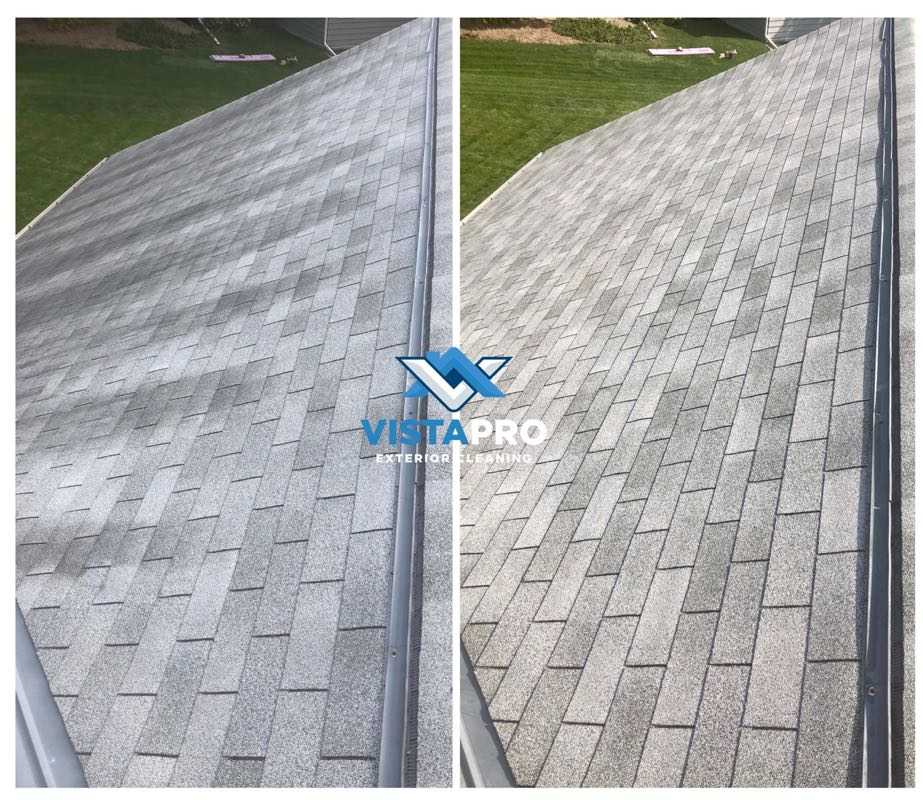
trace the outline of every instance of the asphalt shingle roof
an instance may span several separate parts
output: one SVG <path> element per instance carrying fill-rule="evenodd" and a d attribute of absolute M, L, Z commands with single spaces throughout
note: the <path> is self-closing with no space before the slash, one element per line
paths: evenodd
<path fill-rule="evenodd" d="M 406 353 L 417 232 L 430 21 L 418 19 L 348 52 L 112 156 L 17 242 L 17 597 L 90 785 L 373 785 L 377 778 L 396 471 L 378 464 L 361 439 L 361 417 L 400 415 L 405 376 L 394 356 Z M 435 595 L 422 625 L 431 671 L 422 697 L 448 720 L 450 648 L 441 652 L 428 639 L 451 626 L 448 607 Z M 427 527 L 428 575 L 448 569 L 449 519 L 434 514 Z M 451 756 L 443 740 L 419 756 L 421 781 L 448 784 Z M 450 137 L 448 59 L 439 59 L 441 179 L 445 178 L 445 139 Z M 435 740 L 441 723 L 426 720 Z"/>
<path fill-rule="evenodd" d="M 528 448 L 533 463 L 467 462 L 462 469 L 462 636 L 516 780 L 523 785 L 854 785 L 861 780 L 860 664 L 864 609 L 877 227 L 881 21 L 848 18 L 552 149 L 524 169 L 462 226 L 462 345 L 469 353 L 500 353 L 514 357 L 499 380 L 507 396 L 471 402 L 466 415 L 543 419 L 551 432 L 545 444 Z M 897 36 L 898 60 L 909 38 Z"/>

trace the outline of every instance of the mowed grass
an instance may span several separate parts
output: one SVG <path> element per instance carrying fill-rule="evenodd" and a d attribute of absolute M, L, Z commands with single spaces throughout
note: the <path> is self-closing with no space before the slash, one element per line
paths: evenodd
<path fill-rule="evenodd" d="M 768 51 L 766 45 L 718 21 L 702 19 L 653 24 L 659 39 L 628 45 L 585 44 L 567 45 L 528 44 L 461 38 L 461 213 L 463 217 L 537 153 Z M 652 57 L 646 51 L 647 47 L 713 47 L 716 56 Z M 737 58 L 720 60 L 717 53 L 736 48 Z"/>
<path fill-rule="evenodd" d="M 188 46 L 173 50 L 148 49 L 133 51 L 94 50 L 71 47 L 16 45 L 16 226 L 19 230 L 104 157 L 193 118 L 324 59 L 326 53 L 273 26 L 256 24 L 240 31 L 218 31 L 221 48 L 203 36 L 193 37 Z M 283 67 L 277 62 L 255 63 L 214 63 L 207 56 L 214 52 L 229 53 L 271 52 L 278 58 L 297 56 L 298 61 Z"/>

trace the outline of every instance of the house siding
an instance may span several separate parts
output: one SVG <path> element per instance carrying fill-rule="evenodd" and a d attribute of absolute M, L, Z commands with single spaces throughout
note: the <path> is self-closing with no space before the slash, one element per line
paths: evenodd
<path fill-rule="evenodd" d="M 275 21 L 284 29 L 293 35 L 315 45 L 322 47 L 324 42 L 324 32 L 325 18 L 303 18 L 301 19 L 279 19 Z"/>
<path fill-rule="evenodd" d="M 360 44 L 398 26 L 410 21 L 410 18 L 330 18 L 328 23 L 327 42 L 330 47 L 338 52 Z"/>
<path fill-rule="evenodd" d="M 766 29 L 768 38 L 776 44 L 783 44 L 816 30 L 835 21 L 838 18 L 805 18 L 783 17 L 770 17 L 767 21 Z"/>
<path fill-rule="evenodd" d="M 725 18 L 723 21 L 732 27 L 757 38 L 761 40 L 765 38 L 766 22 L 766 18 Z"/>

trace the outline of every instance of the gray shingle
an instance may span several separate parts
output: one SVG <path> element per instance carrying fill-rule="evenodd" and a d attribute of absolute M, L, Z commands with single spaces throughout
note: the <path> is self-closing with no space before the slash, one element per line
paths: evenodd
<path fill-rule="evenodd" d="M 658 570 L 654 576 L 629 655 L 627 663 L 634 665 L 665 664 L 683 603 L 690 576 L 691 569 L 675 569 L 671 570 Z"/>
<path fill-rule="evenodd" d="M 714 642 L 711 659 L 714 664 L 731 664 L 750 663 L 752 656 L 766 571 L 766 564 L 758 561 L 740 564 L 731 564 L 727 578 L 727 583 Z"/>
<path fill-rule="evenodd" d="M 816 562 L 810 631 L 808 657 L 818 661 L 856 659 L 861 657 L 864 638 L 862 633 L 865 629 L 865 583 L 864 554 L 852 552 L 819 555 Z"/>
<path fill-rule="evenodd" d="M 682 566 L 692 566 L 695 562 L 701 536 L 712 497 L 712 490 L 703 490 L 698 492 L 684 493 L 680 495 L 664 546 L 659 565 L 663 568 Z"/>
<path fill-rule="evenodd" d="M 791 417 L 786 416 L 772 419 L 764 419 L 760 431 L 750 477 L 751 481 L 760 481 L 781 478 L 784 470 Z"/>
<path fill-rule="evenodd" d="M 777 517 L 773 533 L 764 604 L 770 606 L 810 605 L 817 537 L 818 515 L 811 513 L 781 516 Z"/>
<path fill-rule="evenodd" d="M 314 785 L 318 787 L 368 787 L 374 785 L 377 777 L 374 761 L 368 760 L 346 759 L 321 759 L 316 770 Z"/>
<path fill-rule="evenodd" d="M 587 659 L 615 582 L 614 576 L 608 575 L 588 577 L 584 580 L 549 663 L 553 667 L 582 667 Z M 515 641 L 517 647 L 522 635 L 517 638 L 503 631 L 497 633 L 498 647 L 500 642 Z M 543 592 L 542 584 L 522 584 L 520 591 L 531 589 Z M 521 625 L 525 625 L 532 614 L 523 614 Z M 509 663 L 510 655 L 504 663 Z"/>
<path fill-rule="evenodd" d="M 823 496 L 821 512 L 818 551 L 822 553 L 864 548 L 868 526 L 869 500 L 869 482 L 866 470 L 859 468 L 834 471 L 828 471 L 824 473 Z"/>
<path fill-rule="evenodd" d="M 177 635 L 178 639 L 191 639 L 214 638 L 218 627 L 219 620 L 233 573 L 238 552 L 233 550 L 205 554 L 205 559 L 187 608 L 185 617 Z"/>
<path fill-rule="evenodd" d="M 836 349 L 838 337 L 837 333 L 830 333 L 825 335 L 810 337 L 807 341 L 804 362 L 802 368 L 801 379 L 802 383 L 811 383 L 832 380 L 835 374 L 835 370 L 839 369 L 836 353 Z"/>
<path fill-rule="evenodd" d="M 793 414 L 795 407 L 799 382 L 800 370 L 800 363 L 796 363 L 783 366 L 775 366 L 763 415 L 768 418 L 786 416 Z"/>
<path fill-rule="evenodd" d="M 795 786 L 836 786 L 855 785 L 861 774 L 861 705 L 856 700 L 860 683 L 859 666 L 856 662 L 835 662 L 807 663 L 805 670 L 805 681 L 794 781 Z"/>
<path fill-rule="evenodd" d="M 612 475 L 600 479 L 581 519 L 574 537 L 575 541 L 590 539 L 597 539 L 601 537 L 618 501 L 621 489 L 625 481 L 624 475 Z M 530 519 L 528 525 L 535 519 L 534 514 Z M 530 546 L 527 544 L 521 544 L 517 546 Z M 534 540 L 530 535 L 529 540 Z"/>
<path fill-rule="evenodd" d="M 812 441 L 808 442 L 793 442 L 788 449 L 779 501 L 778 512 L 785 514 L 820 510 L 824 462 L 827 452 L 824 441 Z"/>
<path fill-rule="evenodd" d="M 325 703 L 325 694 L 321 692 L 279 692 L 268 752 L 262 775 L 262 786 L 302 787 L 313 785 L 320 747 L 320 733 Z"/>
<path fill-rule="evenodd" d="M 328 687 L 333 658 L 341 598 L 342 584 L 335 582 L 304 584 L 299 588 L 281 685 L 285 689 L 322 689 Z"/>
<path fill-rule="evenodd" d="M 259 484 L 259 478 L 248 479 L 231 483 L 214 530 L 209 546 L 213 550 L 231 549 L 241 547 Z"/>
<path fill-rule="evenodd" d="M 120 696 L 115 698 L 90 758 L 84 765 L 84 769 L 88 783 L 93 786 L 120 786 L 121 782 L 137 740 L 154 701 L 154 697 L 144 696 Z"/>
<path fill-rule="evenodd" d="M 529 627 L 549 585 L 543 582 L 527 582 L 520 584 L 514 596 L 504 611 L 499 623 L 495 627 L 490 627 L 492 635 L 477 659 L 478 665 L 487 666 L 508 667 Z M 599 607 L 596 617 L 592 622 L 592 630 L 587 630 L 584 635 L 591 643 L 606 598 L 594 598 L 595 604 Z M 556 652 L 563 650 L 565 660 L 573 658 L 574 652 L 568 648 L 563 648 L 560 640 Z M 581 596 L 588 593 L 588 585 L 591 579 L 587 579 L 576 602 L 580 604 Z M 584 644 L 584 656 L 580 660 L 581 665 L 590 644 Z M 568 664 L 554 664 L 559 667 Z M 474 656 L 469 650 L 469 655 Z M 611 590 L 611 579 L 609 585 Z"/>
<path fill-rule="evenodd" d="M 513 720 L 520 719 L 530 696 L 539 679 L 563 628 L 563 623 L 553 622 L 531 624 L 499 688 L 490 705 L 490 712 L 494 718 Z"/>
<path fill-rule="evenodd" d="M 261 593 L 257 590 L 229 592 L 214 642 L 211 647 L 206 668 L 202 679 L 201 690 L 208 692 L 235 692 L 239 689 L 240 678 L 244 668 L 247 649 L 259 605 Z"/>
<path fill-rule="evenodd" d="M 829 470 L 835 470 L 866 465 L 870 463 L 870 402 L 860 402 L 833 407 L 831 413 L 830 430 L 825 467 Z"/>
<path fill-rule="evenodd" d="M 740 392 L 743 386 L 743 376 L 717 381 L 711 398 L 703 425 L 704 430 L 731 426 L 734 421 L 739 405 Z"/>
<path fill-rule="evenodd" d="M 689 751 L 683 783 L 687 786 L 730 786 L 733 771 L 739 724 L 743 710 L 750 668 L 739 666 L 710 666 L 707 673 L 699 715 Z"/>
<path fill-rule="evenodd" d="M 171 784 L 175 786 L 202 786 L 211 784 L 221 759 L 221 750 L 235 701 L 235 694 L 198 694 L 192 707 L 187 736 L 172 774 Z"/>
<path fill-rule="evenodd" d="M 514 546 L 518 548 L 536 547 L 540 545 L 553 520 L 567 489 L 566 483 L 546 488 L 529 518 L 525 521 L 520 534 Z M 590 526 L 595 520 L 595 511 L 594 516 L 588 519 L 587 525 Z M 606 497 L 601 495 L 600 502 Z"/>
<path fill-rule="evenodd" d="M 827 433 L 833 384 L 830 380 L 822 383 L 803 384 L 799 387 L 790 435 L 792 442 L 824 438 Z"/>
<path fill-rule="evenodd" d="M 287 642 L 284 637 L 254 637 L 250 641 L 245 668 L 241 677 L 240 688 L 228 726 L 222 752 L 224 756 L 239 758 L 262 758 L 266 756 L 273 719 L 276 697 L 284 662 Z"/>
<path fill-rule="evenodd" d="M 137 694 L 155 694 L 163 677 L 180 625 L 184 617 L 189 598 L 185 597 L 159 598 L 155 604 L 127 674 L 120 688 L 121 692 Z"/>
<path fill-rule="evenodd" d="M 674 787 L 680 785 L 692 731 L 690 728 L 664 728 L 652 727 L 649 731 L 642 755 L 634 785 L 644 787 Z"/>
<path fill-rule="evenodd" d="M 661 685 L 653 720 L 654 724 L 667 726 L 694 725 L 718 617 L 715 613 L 681 614 L 678 624 L 668 666 Z"/>
<path fill-rule="evenodd" d="M 344 577 L 348 550 L 351 520 L 353 516 L 354 496 L 319 499 L 313 510 L 309 539 L 301 576 L 302 581 L 338 580 Z"/>
<path fill-rule="evenodd" d="M 538 781 L 538 786 L 573 786 L 581 783 L 594 752 L 601 730 L 596 726 L 566 724 L 560 727 Z"/>
<path fill-rule="evenodd" d="M 390 588 L 389 576 L 392 558 L 391 531 L 378 531 L 352 534 L 349 539 L 349 549 L 340 608 L 339 624 L 341 628 L 385 626 L 388 621 L 390 601 Z"/>
<path fill-rule="evenodd" d="M 666 530 L 669 528 L 686 474 L 686 465 L 682 464 L 661 467 L 656 477 L 637 528 L 638 531 Z"/>
<path fill-rule="evenodd" d="M 80 688 L 80 692 L 66 715 L 62 713 L 66 723 L 67 732 L 76 751 L 84 753 L 92 752 L 94 744 L 104 724 L 108 710 L 114 701 L 116 694 L 135 653 L 136 647 L 103 647 L 97 658 L 101 663 L 95 664 L 90 675 Z"/>
<path fill-rule="evenodd" d="M 733 557 L 734 561 L 765 560 L 769 558 L 771 537 L 775 521 L 778 494 L 780 485 L 779 481 L 750 482 L 747 487 L 740 521 L 734 545 Z"/>
<path fill-rule="evenodd" d="M 147 722 L 138 742 L 139 752 L 161 755 L 179 756 L 194 701 L 199 687 L 208 657 L 210 642 L 176 642 L 159 692 L 147 718 Z"/>
<path fill-rule="evenodd" d="M 705 526 L 685 600 L 684 610 L 689 612 L 720 610 L 728 572 L 733 544 L 737 527 L 735 523 L 725 523 Z"/>
<path fill-rule="evenodd" d="M 283 510 L 279 522 L 275 538 L 275 542 L 307 541 L 316 504 L 317 489 L 321 475 L 321 469 L 307 469 L 291 471 Z"/>
<path fill-rule="evenodd" d="M 650 723 L 663 671 L 660 667 L 625 668 L 624 673 L 584 781 L 585 786 L 633 786 L 643 748 L 645 733 Z"/>
<path fill-rule="evenodd" d="M 786 728 L 797 727 L 807 635 L 808 608 L 766 608 L 761 612 L 744 720 L 744 725 Z"/>
<path fill-rule="evenodd" d="M 683 488 L 684 493 L 705 489 L 713 489 L 716 485 L 726 445 L 730 432 L 730 428 L 722 428 L 708 431 L 703 431 L 698 440 Z"/>
<path fill-rule="evenodd" d="M 752 452 L 743 452 L 725 456 L 721 463 L 721 467 L 708 516 L 708 522 L 715 523 L 739 520 L 753 457 Z"/>
<path fill-rule="evenodd" d="M 385 642 L 384 630 L 379 629 L 342 630 L 337 634 L 330 688 L 322 738 L 321 755 L 333 757 L 372 757 L 378 754 L 378 734 L 381 709 L 381 679 Z"/>
<path fill-rule="evenodd" d="M 579 677 L 579 671 L 575 669 L 548 669 L 543 672 L 506 749 L 506 756 L 510 767 L 519 785 L 530 786 L 535 785 L 552 744 Z"/>
<path fill-rule="evenodd" d="M 533 557 L 534 551 L 530 550 L 513 550 L 500 570 L 493 584 L 484 592 L 483 597 L 471 617 L 471 622 L 496 622 L 500 620 L 508 604 L 516 592 L 521 580 Z"/>
<path fill-rule="evenodd" d="M 360 532 L 370 530 L 379 530 L 391 527 L 393 523 L 396 500 L 396 493 L 393 489 L 396 485 L 397 465 L 378 464 L 372 459 L 360 459 L 354 513 L 352 523 L 352 532 Z"/>
<path fill-rule="evenodd" d="M 612 619 L 604 619 L 601 623 L 572 699 L 564 718 L 565 722 L 603 724 L 614 695 L 637 622 L 632 616 Z"/>
<path fill-rule="evenodd" d="M 215 777 L 213 786 L 217 787 L 240 788 L 251 787 L 260 785 L 264 763 L 264 759 L 246 758 L 233 758 L 221 757 Z"/>
<path fill-rule="evenodd" d="M 126 787 L 164 787 L 170 784 L 171 777 L 176 761 L 174 757 L 169 757 L 142 755 L 134 755 L 131 760 L 121 783 Z"/>
<path fill-rule="evenodd" d="M 589 574 L 597 575 L 602 574 L 613 574 L 619 571 L 628 547 L 630 538 L 636 527 L 643 509 L 644 501 L 635 501 L 630 503 L 619 503 L 616 507 L 604 532 L 589 570 Z M 536 561 L 542 560 L 544 547 L 539 549 Z"/>
<path fill-rule="evenodd" d="M 747 787 L 777 787 L 790 785 L 794 768 L 795 754 L 796 731 L 748 728 L 742 728 L 740 735 L 734 772 L 734 786 Z"/>
<path fill-rule="evenodd" d="M 741 399 L 737 406 L 736 411 L 727 444 L 727 453 L 736 453 L 746 451 L 751 451 L 756 449 L 766 397 L 762 394 Z"/>

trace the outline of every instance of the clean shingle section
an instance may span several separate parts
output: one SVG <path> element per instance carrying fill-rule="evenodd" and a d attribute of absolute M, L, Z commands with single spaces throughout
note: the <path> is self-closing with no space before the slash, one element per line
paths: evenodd
<path fill-rule="evenodd" d="M 362 416 L 399 417 L 405 374 L 394 357 L 406 354 L 418 225 L 431 22 L 422 18 L 110 157 L 17 241 L 18 596 L 91 785 L 253 786 L 376 783 L 397 475 L 394 465 L 378 464 L 360 429 Z M 447 576 L 451 516 L 428 503 L 425 514 L 427 576 L 421 638 L 422 707 L 449 720 L 451 648 L 439 643 L 451 629 Z M 443 217 L 451 220 L 445 149 L 451 141 L 451 25 L 441 22 L 438 113 L 441 166 L 435 185 Z M 432 330 L 451 339 L 450 293 L 445 292 L 452 228 L 439 220 L 433 271 Z M 419 749 L 421 783 L 450 785 L 450 751 L 446 730 L 429 716 L 419 735 L 439 758 Z"/>
<path fill-rule="evenodd" d="M 472 357 L 498 352 L 512 357 L 499 382 L 506 396 L 472 400 L 462 417 L 544 418 L 551 432 L 535 463 L 465 460 L 461 481 L 466 616 L 463 637 L 507 753 L 528 766 L 522 783 L 611 786 L 857 784 L 861 781 L 843 745 L 861 697 L 857 686 L 837 675 L 838 695 L 809 682 L 822 664 L 855 665 L 861 650 L 865 544 L 868 525 L 874 307 L 881 93 L 881 20 L 844 19 L 541 154 L 462 224 L 461 345 Z M 558 670 L 576 671 L 572 700 L 532 704 L 530 700 Z M 625 656 L 613 635 L 620 625 L 633 632 Z M 827 720 L 835 741 L 819 741 Z M 491 457 L 512 450 L 490 446 Z"/>
<path fill-rule="evenodd" d="M 746 667 L 734 666 L 714 666 L 709 668 L 705 682 L 698 720 L 690 748 L 683 784 L 693 786 L 725 786 L 731 783 L 738 730 L 744 706 L 744 700 L 750 669 Z"/>
<path fill-rule="evenodd" d="M 795 728 L 798 723 L 798 712 L 801 696 L 801 683 L 807 639 L 808 608 L 765 608 L 761 614 L 753 661 L 753 671 L 747 697 L 745 724 L 752 726 Z"/>
<path fill-rule="evenodd" d="M 774 787 L 790 785 L 794 766 L 796 732 L 792 730 L 780 730 L 745 728 L 741 730 L 738 746 L 734 777 L 734 786 L 749 787 Z"/>
<path fill-rule="evenodd" d="M 855 694 L 859 687 L 859 664 L 855 662 L 809 663 L 806 668 L 802 713 L 804 719 L 799 737 L 794 786 L 834 786 L 853 785 L 861 776 L 861 709 L 832 701 L 833 697 Z"/>

